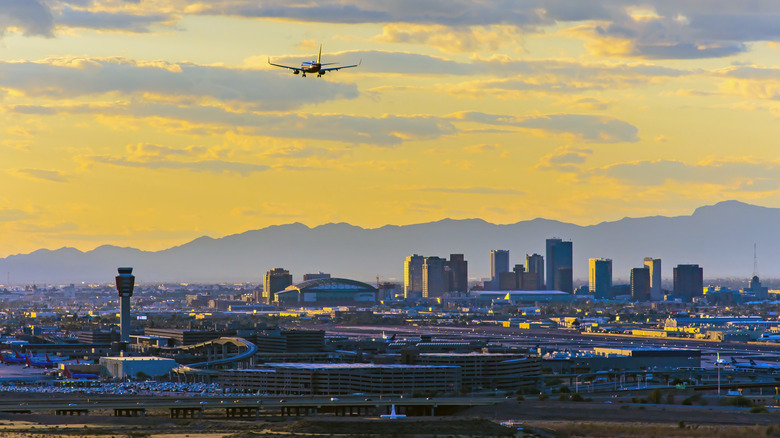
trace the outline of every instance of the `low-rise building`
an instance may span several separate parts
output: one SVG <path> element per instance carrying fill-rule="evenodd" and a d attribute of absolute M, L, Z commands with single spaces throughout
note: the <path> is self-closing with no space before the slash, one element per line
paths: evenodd
<path fill-rule="evenodd" d="M 353 364 L 267 363 L 255 369 L 233 370 L 219 371 L 219 384 L 224 388 L 236 391 L 261 392 L 273 394 L 327 395 L 342 395 L 358 393 L 383 395 L 390 394 L 435 393 L 460 391 L 461 369 L 455 366 Z"/>
<path fill-rule="evenodd" d="M 101 370 L 101 375 L 117 378 L 157 377 L 166 375 L 179 364 L 173 359 L 149 356 L 141 357 L 104 357 L 100 358 L 99 362 Z"/>

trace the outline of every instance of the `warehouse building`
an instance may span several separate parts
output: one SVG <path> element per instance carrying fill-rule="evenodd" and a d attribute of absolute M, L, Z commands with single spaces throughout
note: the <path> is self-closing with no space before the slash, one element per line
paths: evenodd
<path fill-rule="evenodd" d="M 99 361 L 101 371 L 101 375 L 116 378 L 137 378 L 167 376 L 170 371 L 178 366 L 174 359 L 163 358 L 150 356 L 142 357 L 101 357 Z"/>

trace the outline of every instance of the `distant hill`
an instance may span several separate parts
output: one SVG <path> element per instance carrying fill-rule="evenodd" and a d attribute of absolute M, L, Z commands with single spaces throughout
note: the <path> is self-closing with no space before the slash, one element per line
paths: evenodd
<path fill-rule="evenodd" d="M 604 257 L 613 259 L 613 274 L 616 280 L 629 278 L 629 268 L 641 266 L 645 256 L 663 258 L 663 278 L 671 278 L 673 266 L 682 263 L 696 263 L 703 267 L 705 278 L 730 277 L 749 277 L 753 270 L 753 243 L 758 245 L 759 274 L 763 277 L 780 277 L 780 209 L 755 206 L 735 201 L 727 201 L 699 208 L 691 216 L 630 218 L 589 226 L 582 226 L 544 219 L 536 219 L 508 225 L 495 225 L 479 219 L 441 221 L 403 226 L 390 225 L 375 229 L 365 229 L 344 223 L 328 224 L 312 228 L 299 223 L 265 228 L 219 238 L 201 237 L 183 245 L 156 252 L 104 245 L 86 253 L 70 248 L 54 250 L 38 250 L 29 254 L 10 256 L 0 260 L 0 275 L 10 274 L 13 283 L 68 283 L 113 281 L 117 266 L 134 266 L 137 282 L 261 282 L 262 273 L 271 268 L 283 267 L 291 271 L 295 281 L 300 281 L 303 273 L 322 271 L 338 276 L 374 282 L 377 274 L 384 280 L 402 280 L 404 257 L 413 254 L 447 256 L 451 253 L 464 253 L 469 263 L 469 276 L 475 278 L 486 277 L 489 271 L 489 250 L 494 249 L 509 249 L 511 264 L 524 264 L 526 252 L 544 254 L 545 238 L 556 237 L 573 240 L 575 279 L 587 279 L 587 258 Z"/>

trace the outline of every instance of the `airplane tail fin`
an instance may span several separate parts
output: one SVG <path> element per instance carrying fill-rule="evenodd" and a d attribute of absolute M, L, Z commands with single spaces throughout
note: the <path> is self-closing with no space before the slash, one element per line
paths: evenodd
<path fill-rule="evenodd" d="M 0 354 L 0 363 L 1 363 L 5 364 L 6 362 L 5 357 L 6 356 L 1 353 Z"/>
<path fill-rule="evenodd" d="M 750 362 L 751 365 L 756 365 L 756 362 L 755 361 L 751 359 Z"/>
<path fill-rule="evenodd" d="M 25 357 L 25 361 L 28 366 L 32 366 L 32 365 L 31 361 L 29 357 Z"/>
<path fill-rule="evenodd" d="M 317 59 L 317 63 L 320 64 L 321 64 L 321 55 L 322 45 L 321 43 L 319 50 Z"/>

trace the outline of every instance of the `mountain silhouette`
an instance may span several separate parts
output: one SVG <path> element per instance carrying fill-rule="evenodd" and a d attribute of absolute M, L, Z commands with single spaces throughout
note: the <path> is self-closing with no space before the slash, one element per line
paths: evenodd
<path fill-rule="evenodd" d="M 614 282 L 628 281 L 630 268 L 642 266 L 644 257 L 662 258 L 664 279 L 671 279 L 674 265 L 693 262 L 703 267 L 705 278 L 750 277 L 753 272 L 753 244 L 758 243 L 758 273 L 763 277 L 780 278 L 780 209 L 756 206 L 736 201 L 725 201 L 696 209 L 690 216 L 628 218 L 587 227 L 542 218 L 505 225 L 492 224 L 480 219 L 445 220 L 403 226 L 387 225 L 373 230 L 342 223 L 332 223 L 311 228 L 299 223 L 268 227 L 219 238 L 201 237 L 182 245 L 155 252 L 106 245 L 84 252 L 72 248 L 44 249 L 0 259 L 0 273 L 9 275 L 13 284 L 57 284 L 89 282 L 112 282 L 118 266 L 133 266 L 138 283 L 171 282 L 207 283 L 238 282 L 261 283 L 264 272 L 275 267 L 287 268 L 298 282 L 304 273 L 323 271 L 336 276 L 374 282 L 378 274 L 382 280 L 403 281 L 403 260 L 412 253 L 448 257 L 452 253 L 464 253 L 469 263 L 469 277 L 478 279 L 489 275 L 489 253 L 491 249 L 509 249 L 511 264 L 525 264 L 525 254 L 538 253 L 544 255 L 545 239 L 556 236 L 573 242 L 574 278 L 586 281 L 588 258 L 612 258 Z"/>

